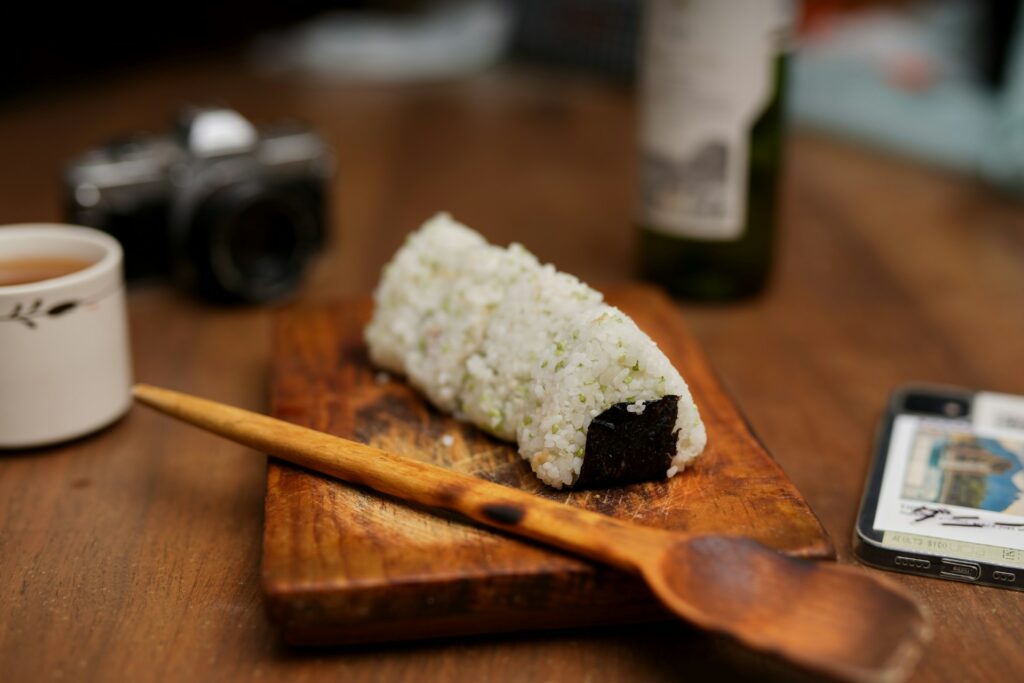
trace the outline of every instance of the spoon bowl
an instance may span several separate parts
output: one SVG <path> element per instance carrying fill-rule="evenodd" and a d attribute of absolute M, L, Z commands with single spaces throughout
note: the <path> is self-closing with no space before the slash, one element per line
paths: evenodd
<path fill-rule="evenodd" d="M 686 620 L 708 630 L 728 634 L 751 648 L 774 654 L 812 669 L 857 681 L 896 681 L 906 678 L 931 634 L 929 617 L 908 593 L 863 571 L 838 565 L 813 563 L 784 556 L 748 539 L 722 536 L 699 536 L 680 539 L 668 544 L 658 558 L 645 564 L 642 570 L 646 582 L 664 604 Z"/>

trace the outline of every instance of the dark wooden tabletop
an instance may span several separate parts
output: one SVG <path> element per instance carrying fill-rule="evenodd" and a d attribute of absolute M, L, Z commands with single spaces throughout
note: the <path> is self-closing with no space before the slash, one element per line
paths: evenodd
<path fill-rule="evenodd" d="M 768 665 L 678 624 L 311 652 L 284 647 L 264 614 L 258 578 L 266 458 L 138 408 L 113 428 L 57 449 L 0 454 L 0 681 L 210 680 L 371 681 L 391 680 L 636 681 L 754 677 Z M 542 258 L 599 286 L 631 279 L 635 109 L 629 89 L 586 77 L 509 68 L 458 83 L 396 87 L 343 85 L 259 77 L 228 58 L 137 70 L 6 105 L 0 112 L 0 224 L 60 220 L 57 167 L 66 158 L 126 129 L 161 130 L 180 102 L 228 102 L 261 123 L 294 116 L 316 124 L 336 150 L 340 168 L 333 190 L 332 244 L 297 297 L 306 303 L 370 292 L 381 266 L 405 233 L 442 208 L 499 242 L 522 241 Z M 776 279 L 762 298 L 735 305 L 681 306 L 722 378 L 765 443 L 809 501 L 834 539 L 841 562 L 852 563 L 850 539 L 874 429 L 890 388 L 915 379 L 1024 394 L 1024 206 L 972 181 L 805 133 L 790 138 Z M 153 285 L 133 290 L 129 300 L 136 378 L 250 408 L 266 409 L 269 315 L 266 309 L 219 309 L 196 303 L 168 287 Z M 1023 671 L 1024 593 L 891 574 L 923 599 L 934 613 L 937 631 L 913 681 L 1020 680 Z"/>

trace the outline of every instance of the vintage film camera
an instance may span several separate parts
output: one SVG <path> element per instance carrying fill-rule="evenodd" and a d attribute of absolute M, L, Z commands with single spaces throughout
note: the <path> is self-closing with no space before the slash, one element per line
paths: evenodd
<path fill-rule="evenodd" d="M 103 145 L 73 160 L 65 170 L 66 214 L 69 222 L 98 228 L 115 236 L 124 247 L 127 277 L 168 276 L 206 298 L 219 301 L 259 303 L 281 298 L 296 288 L 310 260 L 325 241 L 325 193 L 332 171 L 332 157 L 323 139 L 305 127 L 290 124 L 259 130 L 237 112 L 222 108 L 194 108 L 182 113 L 171 135 L 159 137 L 135 136 Z"/>

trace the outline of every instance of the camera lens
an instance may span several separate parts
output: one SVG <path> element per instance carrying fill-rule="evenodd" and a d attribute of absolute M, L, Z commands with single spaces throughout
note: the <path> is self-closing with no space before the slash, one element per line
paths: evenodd
<path fill-rule="evenodd" d="M 302 242 L 300 233 L 296 228 L 296 214 L 287 205 L 270 198 L 260 198 L 243 207 L 225 223 L 223 237 L 230 265 L 249 286 L 261 289 L 274 287 L 276 283 L 288 280 L 295 275 L 297 258 L 302 256 Z"/>
<path fill-rule="evenodd" d="M 252 182 L 221 188 L 205 200 L 197 212 L 188 240 L 190 257 L 198 288 L 205 296 L 220 300 L 260 303 L 284 297 L 296 287 L 308 261 L 316 249 L 319 221 L 313 199 L 297 190 L 291 191 L 281 188 L 271 188 L 262 183 Z"/>

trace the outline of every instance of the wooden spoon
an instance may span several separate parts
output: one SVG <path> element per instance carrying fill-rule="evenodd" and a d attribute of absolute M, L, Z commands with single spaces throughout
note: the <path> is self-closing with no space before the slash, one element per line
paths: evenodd
<path fill-rule="evenodd" d="M 554 546 L 643 577 L 656 596 L 680 617 L 704 629 L 728 635 L 752 648 L 776 655 L 798 665 L 850 681 L 898 681 L 908 676 L 931 632 L 928 616 L 910 595 L 895 585 L 855 568 L 788 558 L 749 539 L 714 535 L 696 536 L 639 526 L 327 434 L 223 404 L 140 383 L 134 387 L 135 399 L 168 415 L 295 464 L 410 501 L 455 511 L 478 522 Z"/>

